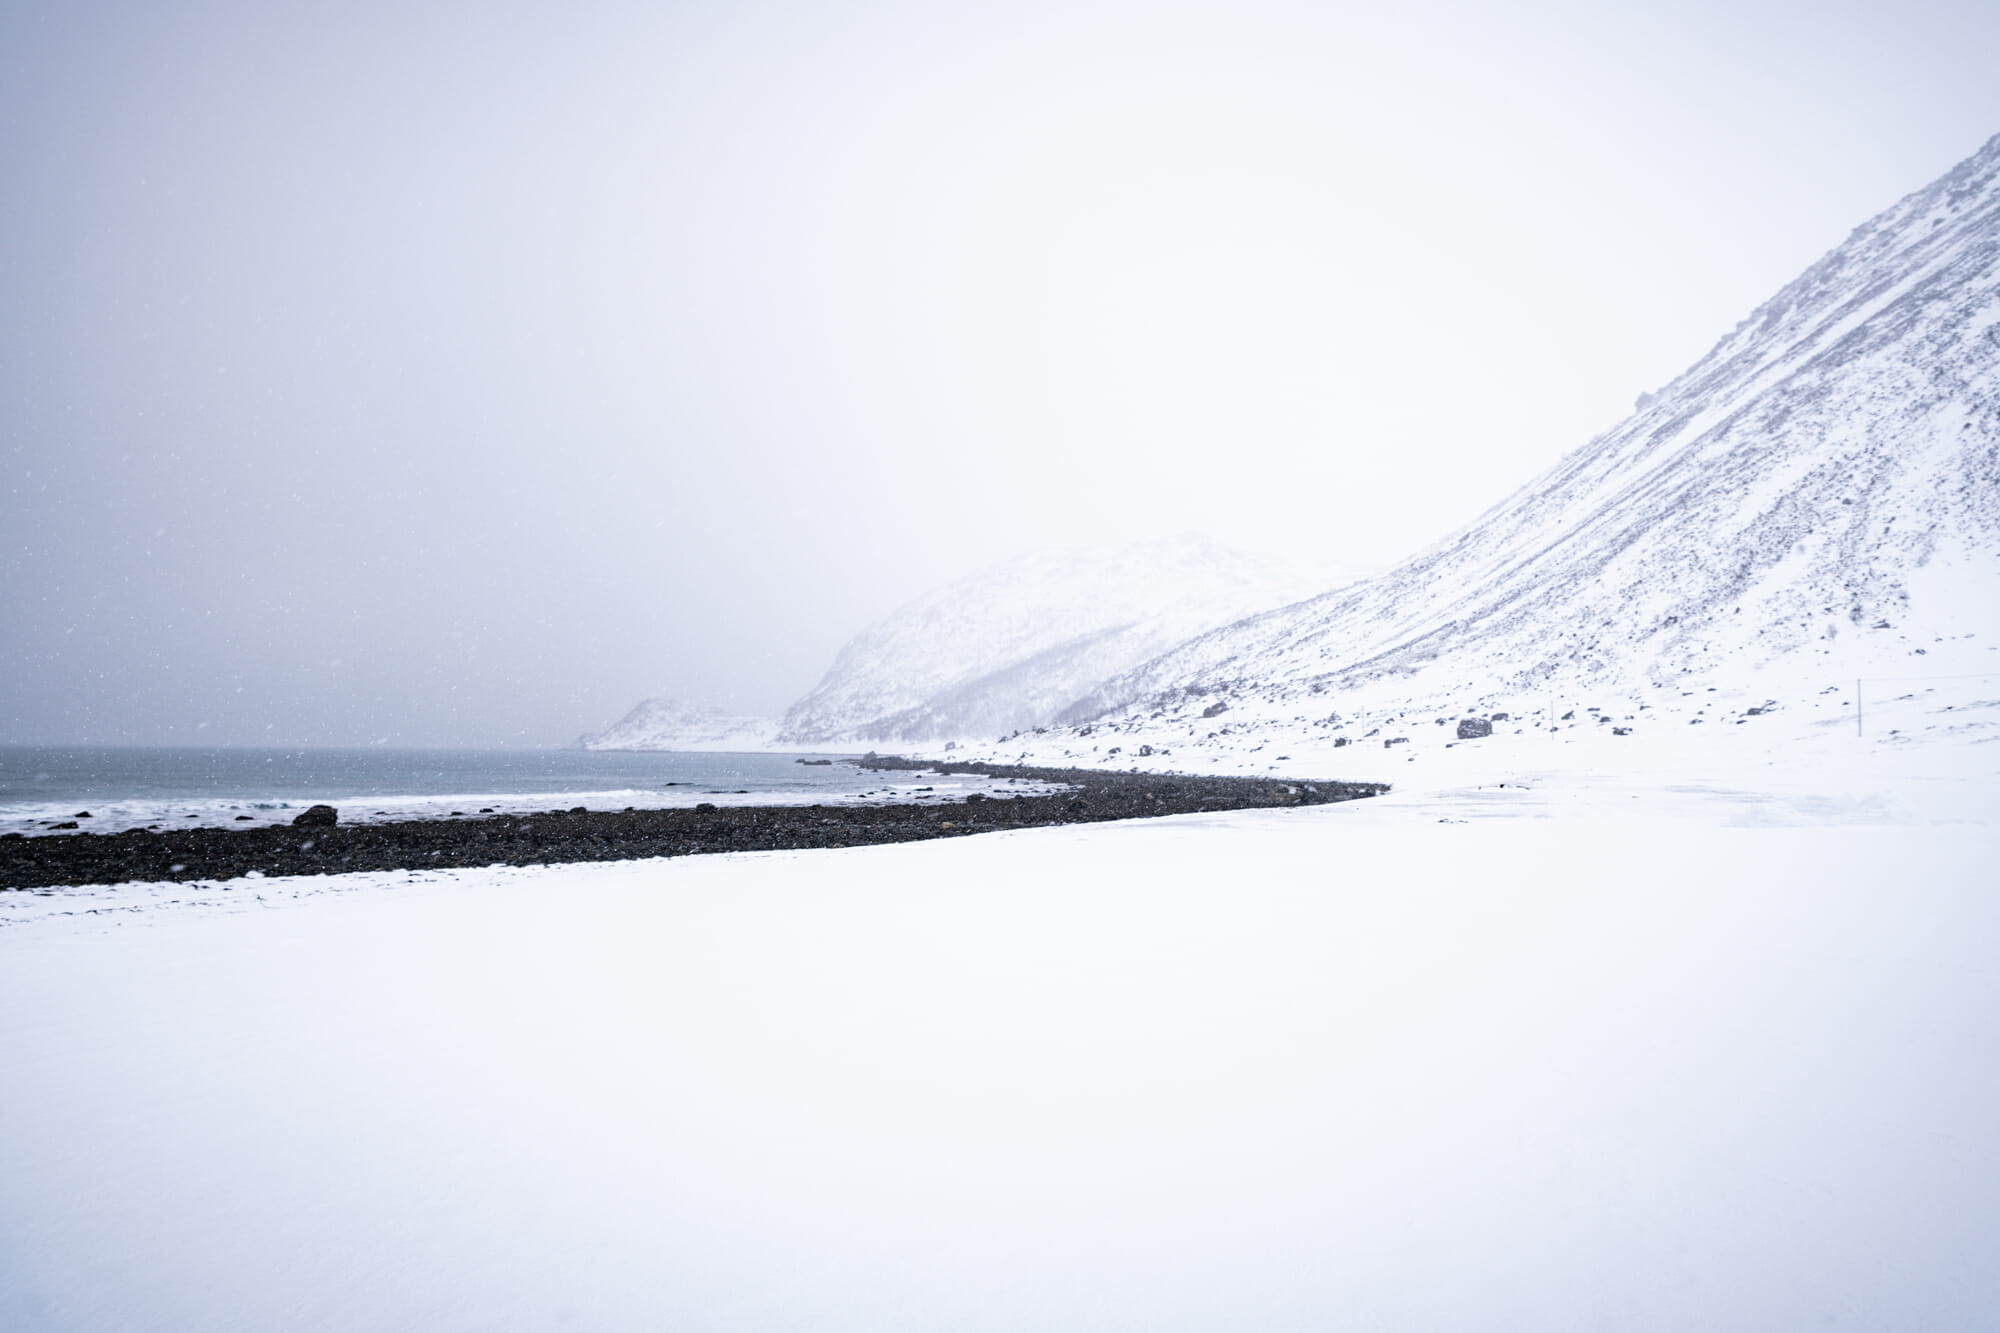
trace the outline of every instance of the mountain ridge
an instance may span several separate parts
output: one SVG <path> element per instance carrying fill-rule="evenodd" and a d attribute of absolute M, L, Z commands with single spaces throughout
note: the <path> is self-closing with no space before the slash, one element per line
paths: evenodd
<path fill-rule="evenodd" d="M 1034 552 L 928 592 L 850 639 L 820 683 L 786 712 L 779 739 L 789 744 L 960 739 L 1042 725 L 1097 684 L 1206 629 L 1234 621 L 1247 612 L 1284 604 L 1325 586 L 1293 568 L 1241 554 L 1193 533 L 1127 547 Z"/>
<path fill-rule="evenodd" d="M 644 699 L 608 729 L 579 737 L 579 748 L 598 750 L 748 751 L 771 748 L 778 727 L 774 719 L 729 713 L 713 706 L 664 697 Z"/>
<path fill-rule="evenodd" d="M 1874 217 L 1760 307 L 1619 425 L 1585 444 L 1460 531 L 1377 578 L 1208 632 L 1106 683 L 1063 714 L 1074 725 L 1142 706 L 1183 712 L 1190 688 L 1347 693 L 1362 687 L 1411 698 L 1488 697 L 1564 680 L 1662 684 L 1732 658 L 1739 666 L 1838 639 L 1844 623 L 1851 641 L 1905 621 L 1934 564 L 1972 563 L 1990 575 L 2000 518 L 2000 135 L 1950 172 Z M 1927 596 L 1915 613 L 1926 629 L 1947 632 L 1978 604 Z"/>

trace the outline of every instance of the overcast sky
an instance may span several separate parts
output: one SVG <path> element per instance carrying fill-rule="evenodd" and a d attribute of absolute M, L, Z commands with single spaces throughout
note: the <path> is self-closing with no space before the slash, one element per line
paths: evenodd
<path fill-rule="evenodd" d="M 563 744 L 660 692 L 773 713 L 809 688 L 852 632 L 935 584 L 1036 546 L 1136 540 L 1195 528 L 1258 553 L 1383 567 L 1442 536 L 1626 413 L 1865 218 L 1948 169 L 2000 128 L 2000 4 L 1956 4 L 694 4 L 80 4 L 0 7 L 0 597 L 0 741 Z"/>

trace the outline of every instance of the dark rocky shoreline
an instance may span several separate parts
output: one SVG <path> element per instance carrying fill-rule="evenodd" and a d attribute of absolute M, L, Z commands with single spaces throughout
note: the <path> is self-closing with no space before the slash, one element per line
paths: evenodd
<path fill-rule="evenodd" d="M 310 827 L 217 828 L 0 837 L 0 889 L 147 881 L 223 880 L 256 871 L 268 876 L 329 874 L 360 871 L 606 861 L 722 852 L 860 846 L 1015 829 L 1196 812 L 1325 804 L 1386 792 L 1386 784 L 1152 774 L 914 761 L 872 757 L 855 762 L 873 769 L 981 775 L 1065 784 L 1070 789 L 1053 795 L 970 797 L 962 802 L 924 804 L 745 806 L 553 813 Z"/>

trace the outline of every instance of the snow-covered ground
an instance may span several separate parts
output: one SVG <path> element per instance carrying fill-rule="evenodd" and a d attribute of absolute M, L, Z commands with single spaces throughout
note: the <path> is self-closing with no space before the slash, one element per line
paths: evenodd
<path fill-rule="evenodd" d="M 1063 828 L 875 848 L 531 868 L 1 894 L 0 1327 L 28 1329 L 1567 1329 L 1984 1328 L 2000 1306 L 2000 907 L 1992 744 L 1834 750 L 1752 746 L 1750 724 L 1689 754 L 1598 728 L 1428 748 L 1345 746 L 1328 777 L 1402 765 L 1393 795 L 1344 805 Z"/>

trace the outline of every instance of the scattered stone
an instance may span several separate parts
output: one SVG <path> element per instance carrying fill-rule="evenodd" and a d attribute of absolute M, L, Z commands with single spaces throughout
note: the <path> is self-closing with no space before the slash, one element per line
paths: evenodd
<path fill-rule="evenodd" d="M 297 827 L 335 827 L 338 823 L 338 809 L 328 804 L 315 804 L 293 819 L 292 824 Z"/>
<path fill-rule="evenodd" d="M 1493 730 L 1492 722 L 1484 718 L 1470 717 L 1459 720 L 1456 731 L 1457 738 L 1461 740 L 1490 737 Z"/>
<path fill-rule="evenodd" d="M 1227 702 L 1217 701 L 1204 709 L 1201 715 L 1204 718 L 1211 718 L 1228 711 Z"/>
<path fill-rule="evenodd" d="M 1615 736 L 1625 736 L 1632 734 L 1632 728 L 1628 727 L 1614 726 L 1612 734 Z"/>
<path fill-rule="evenodd" d="M 1497 712 L 1490 715 L 1490 720 L 1497 723 L 1511 720 L 1509 712 Z"/>
<path fill-rule="evenodd" d="M 260 823 L 249 829 L 183 828 L 164 833 L 136 830 L 119 837 L 0 837 L 0 888 L 173 879 L 229 881 L 253 869 L 274 875 L 309 875 L 422 867 L 550 864 L 725 852 L 867 845 L 1013 829 L 1209 811 L 1314 805 L 1375 795 L 1387 788 L 1379 783 L 1317 782 L 1308 787 L 1249 778 L 933 763 L 889 758 L 867 764 L 869 768 L 1060 784 L 1064 789 L 944 808 L 913 802 L 809 807 L 751 806 L 732 808 L 730 821 L 717 821 L 715 806 L 591 812 L 572 817 L 556 811 L 479 820 L 435 819 L 316 828 L 307 839 L 288 826 Z"/>

